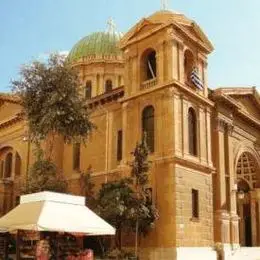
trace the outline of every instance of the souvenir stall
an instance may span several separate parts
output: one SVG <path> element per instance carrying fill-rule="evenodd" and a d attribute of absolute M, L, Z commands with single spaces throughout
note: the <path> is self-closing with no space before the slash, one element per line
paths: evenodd
<path fill-rule="evenodd" d="M 20 204 L 0 219 L 0 228 L 6 232 L 16 232 L 16 259 L 50 259 L 51 256 L 54 259 L 91 259 L 91 251 L 80 251 L 81 237 L 84 235 L 90 236 L 97 235 L 115 235 L 115 229 L 92 211 L 85 206 L 85 198 L 80 196 L 76 196 L 51 192 L 42 192 L 21 196 Z M 46 258 L 41 258 L 43 256 Z"/>

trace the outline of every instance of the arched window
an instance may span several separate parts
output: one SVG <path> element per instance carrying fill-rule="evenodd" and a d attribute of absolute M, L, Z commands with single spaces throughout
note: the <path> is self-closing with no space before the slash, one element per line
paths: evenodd
<path fill-rule="evenodd" d="M 185 78 L 185 82 L 190 84 L 192 83 L 191 80 L 191 74 L 194 67 L 194 57 L 191 51 L 190 50 L 186 50 L 184 54 L 184 68 Z"/>
<path fill-rule="evenodd" d="M 85 90 L 85 98 L 87 99 L 91 99 L 92 95 L 92 82 L 91 81 L 87 81 L 86 83 Z"/>
<path fill-rule="evenodd" d="M 12 174 L 12 160 L 13 158 L 12 153 L 8 153 L 6 156 L 5 163 L 5 172 L 4 177 L 6 178 L 10 178 Z"/>
<path fill-rule="evenodd" d="M 155 50 L 151 49 L 145 51 L 142 57 L 141 66 L 142 80 L 144 81 L 148 80 L 155 79 L 157 75 L 157 69 L 156 58 L 156 54 Z"/>
<path fill-rule="evenodd" d="M 143 134 L 146 134 L 146 139 L 147 145 L 151 153 L 155 152 L 154 151 L 154 110 L 153 106 L 148 106 L 146 107 L 145 107 L 142 113 L 142 128 Z"/>
<path fill-rule="evenodd" d="M 17 153 L 16 152 L 15 163 L 15 174 L 16 176 L 20 176 L 21 172 L 21 158 L 19 154 Z"/>
<path fill-rule="evenodd" d="M 192 155 L 196 156 L 197 154 L 197 123 L 196 114 L 193 108 L 189 108 L 188 115 L 188 129 L 189 147 L 189 153 Z"/>
<path fill-rule="evenodd" d="M 109 92 L 112 91 L 112 86 L 113 88 L 112 81 L 110 79 L 108 80 L 106 80 L 105 85 L 105 92 Z"/>

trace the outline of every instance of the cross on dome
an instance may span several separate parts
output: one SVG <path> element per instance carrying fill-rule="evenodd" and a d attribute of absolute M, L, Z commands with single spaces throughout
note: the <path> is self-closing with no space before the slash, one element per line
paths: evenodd
<path fill-rule="evenodd" d="M 161 9 L 164 10 L 168 10 L 169 8 L 169 0 L 161 0 Z"/>
<path fill-rule="evenodd" d="M 115 33 L 116 27 L 116 25 L 113 19 L 111 18 L 113 17 L 110 17 L 107 22 L 108 28 L 108 32 L 111 33 Z"/>

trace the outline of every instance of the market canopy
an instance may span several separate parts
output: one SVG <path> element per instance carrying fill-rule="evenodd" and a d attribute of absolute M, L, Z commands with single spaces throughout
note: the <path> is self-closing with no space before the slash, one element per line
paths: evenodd
<path fill-rule="evenodd" d="M 65 232 L 85 234 L 88 235 L 115 235 L 115 229 L 96 214 L 85 206 L 85 199 L 84 197 L 51 192 L 41 192 L 22 196 L 21 195 L 20 204 L 0 219 L 0 229 L 7 231 L 22 230 L 47 231 Z"/>

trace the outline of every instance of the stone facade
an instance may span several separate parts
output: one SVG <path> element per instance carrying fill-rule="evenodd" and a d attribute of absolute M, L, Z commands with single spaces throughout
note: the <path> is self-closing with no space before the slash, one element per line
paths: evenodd
<path fill-rule="evenodd" d="M 79 90 L 83 96 L 87 81 L 92 81 L 91 98 L 86 101 L 92 111 L 91 118 L 97 127 L 85 146 L 80 146 L 80 170 L 85 171 L 91 166 L 93 171 L 92 178 L 97 188 L 103 183 L 129 174 L 128 162 L 132 159 L 131 154 L 137 141 L 141 139 L 143 132 L 143 113 L 146 107 L 153 108 L 153 133 L 154 151 L 150 155 L 152 166 L 150 172 L 150 184 L 153 200 L 159 210 L 160 217 L 156 223 L 155 227 L 140 244 L 140 259 L 216 259 L 215 245 L 225 248 L 221 252 L 226 252 L 226 260 L 240 250 L 239 246 L 260 246 L 260 171 L 259 167 L 260 131 L 260 98 L 255 88 L 225 88 L 209 90 L 207 79 L 207 56 L 214 50 L 210 42 L 197 24 L 183 15 L 161 10 L 140 21 L 124 35 L 119 44 L 122 56 L 100 56 L 83 57 L 72 64 L 78 69 L 81 83 Z M 1 94 L 0 99 L 0 156 L 1 170 L 0 193 L 0 211 L 2 215 L 16 205 L 21 181 L 27 178 L 28 168 L 34 160 L 30 141 L 27 137 L 27 125 L 19 117 L 20 109 L 19 100 L 13 96 Z M 73 147 L 57 138 L 53 158 L 69 182 L 71 191 L 76 194 L 80 194 L 78 169 L 73 169 Z M 197 67 L 197 73 L 204 88 L 198 88 L 190 79 L 193 67 Z M 122 158 L 117 159 L 118 131 L 122 131 Z M 104 86 L 107 79 L 112 80 L 112 90 L 105 92 Z M 8 166 L 7 154 L 11 154 L 12 167 Z"/>

